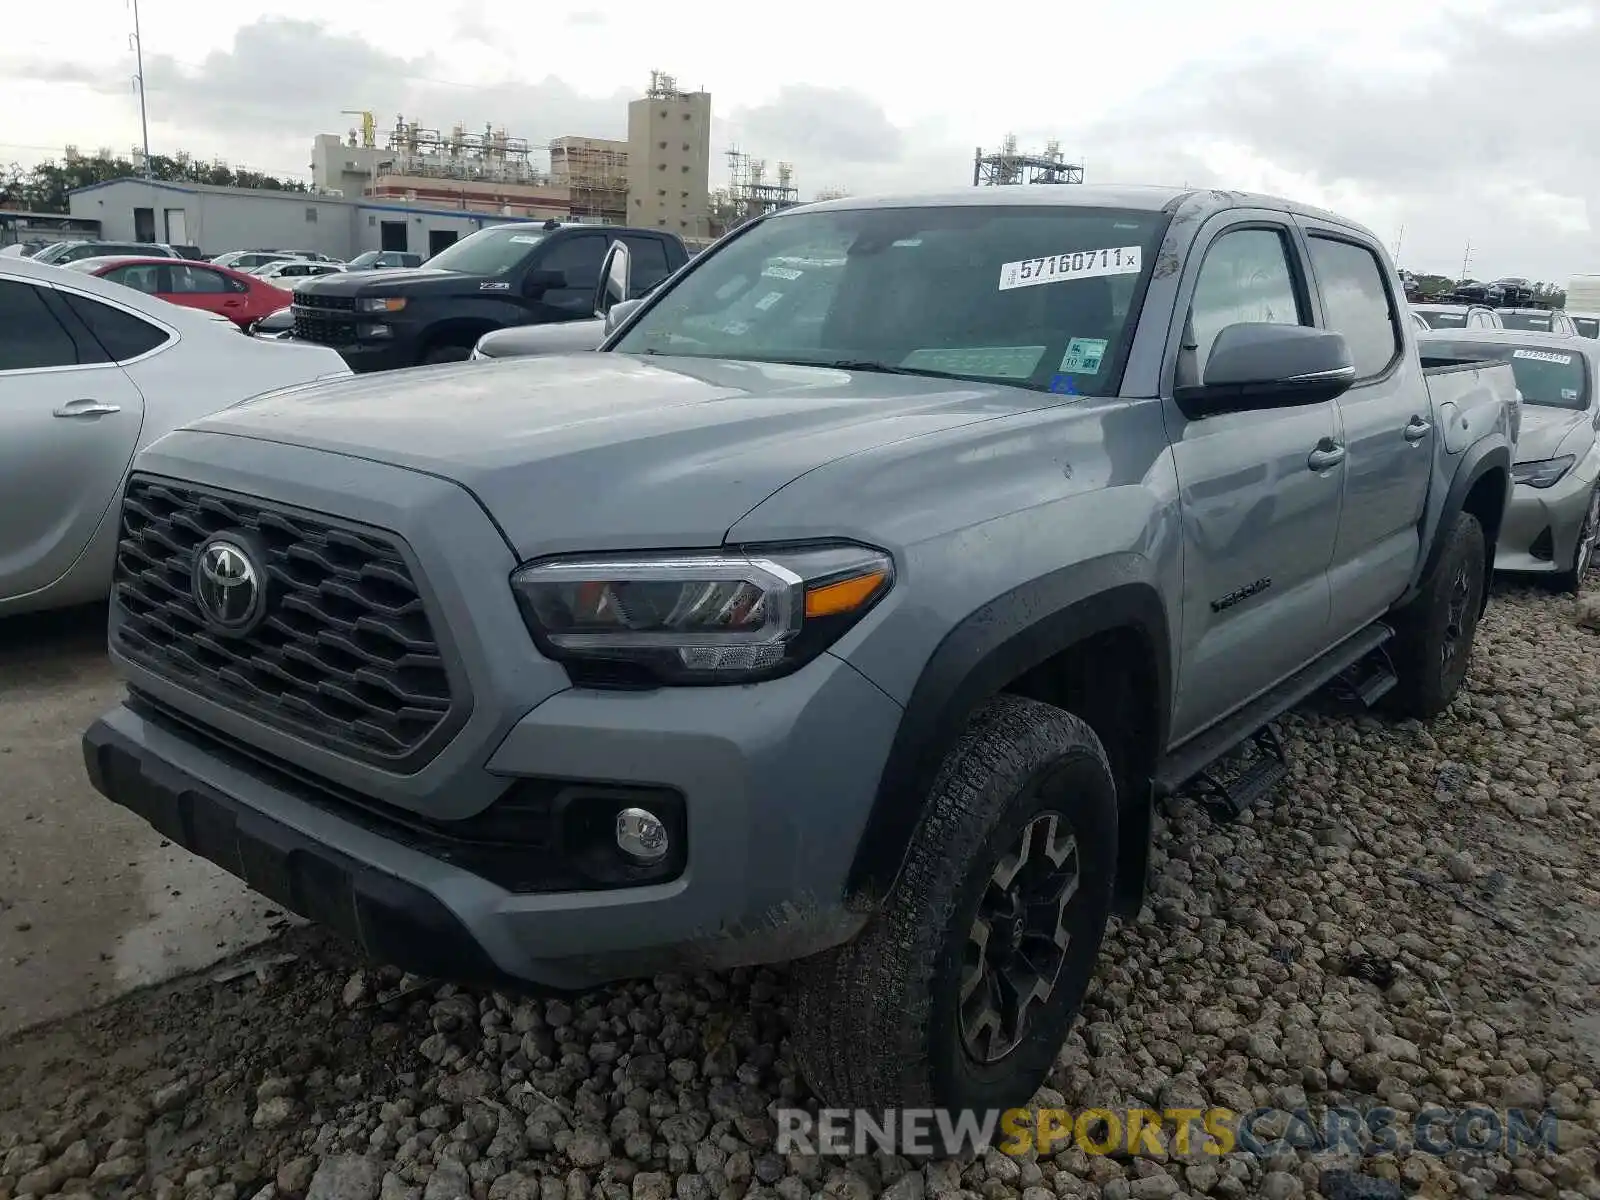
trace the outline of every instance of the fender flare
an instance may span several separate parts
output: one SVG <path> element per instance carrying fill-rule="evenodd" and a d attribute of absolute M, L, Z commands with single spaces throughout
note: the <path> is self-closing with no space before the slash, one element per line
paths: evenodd
<path fill-rule="evenodd" d="M 1116 629 L 1131 629 L 1148 642 L 1157 700 L 1153 733 L 1154 757 L 1166 749 L 1171 710 L 1170 639 L 1162 595 L 1145 579 L 1147 563 L 1135 554 L 1118 554 L 1056 571 L 1004 592 L 965 618 L 947 634 L 927 661 L 913 689 L 888 756 L 848 879 L 846 894 L 852 906 L 872 907 L 888 893 L 898 876 L 924 811 L 924 801 L 945 752 L 974 712 L 991 697 L 1032 668 L 1093 635 Z M 1143 866 L 1148 850 L 1149 795 L 1138 796 L 1128 831 L 1143 838 L 1124 848 L 1122 865 L 1132 866 L 1127 854 L 1137 852 L 1138 888 L 1143 888 Z"/>
<path fill-rule="evenodd" d="M 1506 474 L 1507 484 L 1504 503 L 1495 528 L 1485 528 L 1486 573 L 1492 575 L 1498 533 L 1510 504 L 1513 485 L 1511 481 L 1512 455 L 1510 446 L 1503 441 L 1486 438 L 1466 449 L 1451 482 L 1422 565 L 1406 594 L 1396 607 L 1403 607 L 1419 594 L 1422 584 L 1437 563 L 1456 518 L 1463 510 L 1467 496 L 1488 471 L 1499 469 Z M 1482 605 L 1487 606 L 1490 589 L 1485 586 Z"/>

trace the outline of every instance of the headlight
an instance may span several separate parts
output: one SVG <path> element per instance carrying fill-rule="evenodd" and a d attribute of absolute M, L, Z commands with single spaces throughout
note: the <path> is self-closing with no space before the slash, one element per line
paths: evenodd
<path fill-rule="evenodd" d="M 1515 483 L 1543 489 L 1550 487 L 1559 481 L 1573 465 L 1575 458 L 1572 454 L 1552 459 L 1514 464 L 1513 477 Z"/>
<path fill-rule="evenodd" d="M 520 568 L 511 579 L 529 627 L 542 649 L 557 659 L 630 666 L 661 683 L 702 684 L 750 682 L 789 673 L 817 656 L 867 613 L 893 584 L 893 561 L 884 551 L 853 545 L 835 545 L 710 553 L 550 559 Z"/>
<path fill-rule="evenodd" d="M 398 312 L 404 309 L 407 303 L 406 297 L 367 297 L 357 299 L 356 308 L 358 312 L 369 313 L 389 313 Z"/>

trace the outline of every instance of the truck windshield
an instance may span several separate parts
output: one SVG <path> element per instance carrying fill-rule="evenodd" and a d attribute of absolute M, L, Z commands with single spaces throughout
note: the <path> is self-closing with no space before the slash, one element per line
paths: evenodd
<path fill-rule="evenodd" d="M 1515 313 L 1501 312 L 1502 325 L 1508 329 L 1529 331 L 1548 332 L 1552 329 L 1552 316 L 1547 313 Z"/>
<path fill-rule="evenodd" d="M 514 269 L 545 237 L 542 230 L 516 226 L 483 229 L 453 244 L 427 260 L 426 265 L 430 268 L 476 275 L 500 275 Z"/>
<path fill-rule="evenodd" d="M 1434 329 L 1457 329 L 1465 327 L 1468 312 L 1464 309 L 1458 310 L 1422 310 L 1420 314 L 1427 323 Z"/>
<path fill-rule="evenodd" d="M 643 315 L 612 350 L 622 352 L 788 363 L 1001 381 L 1037 389 L 1105 396 L 1115 388 L 1142 295 L 1168 219 L 1162 212 L 1043 204 L 849 209 L 783 215 L 767 219 L 704 259 Z"/>
<path fill-rule="evenodd" d="M 1582 351 L 1559 349 L 1550 345 L 1497 344 L 1478 341 L 1454 341 L 1428 344 L 1427 353 L 1431 355 L 1437 347 L 1442 357 L 1459 361 L 1510 361 L 1516 383 L 1525 404 L 1574 410 L 1584 410 L 1588 404 L 1590 381 Z"/>

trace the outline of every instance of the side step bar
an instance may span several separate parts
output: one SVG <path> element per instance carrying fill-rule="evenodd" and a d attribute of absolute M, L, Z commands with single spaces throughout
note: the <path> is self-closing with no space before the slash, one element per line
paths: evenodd
<path fill-rule="evenodd" d="M 1273 720 L 1340 676 L 1350 673 L 1352 689 L 1365 701 L 1369 695 L 1374 701 L 1394 686 L 1395 679 L 1385 654 L 1369 668 L 1356 672 L 1366 658 L 1381 650 L 1393 636 L 1392 628 L 1377 622 L 1349 638 L 1222 721 L 1198 733 L 1169 754 L 1158 769 L 1153 783 L 1157 799 L 1172 796 L 1205 774 L 1210 766 L 1248 741 L 1265 735 L 1267 743 L 1258 745 L 1262 755 L 1231 788 L 1223 789 L 1241 800 L 1249 796 L 1247 806 L 1269 791 L 1286 772 L 1285 756 L 1276 734 L 1267 729 Z M 1200 784 L 1203 790 L 1215 796 L 1218 786 L 1214 779 Z M 1236 800 L 1229 800 L 1222 807 L 1234 809 Z"/>

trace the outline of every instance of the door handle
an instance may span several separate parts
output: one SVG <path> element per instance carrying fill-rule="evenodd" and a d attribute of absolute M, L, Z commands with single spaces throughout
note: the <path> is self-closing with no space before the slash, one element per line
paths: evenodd
<path fill-rule="evenodd" d="M 60 418 L 79 418 L 113 414 L 121 411 L 120 406 L 91 399 L 79 399 L 68 402 L 53 410 L 53 416 Z"/>
<path fill-rule="evenodd" d="M 1326 439 L 1308 454 L 1307 466 L 1314 471 L 1325 471 L 1343 462 L 1346 455 L 1346 448 Z"/>
<path fill-rule="evenodd" d="M 1413 416 L 1403 431 L 1407 442 L 1417 443 L 1429 433 L 1432 427 L 1431 423 L 1424 420 L 1419 417 Z"/>

